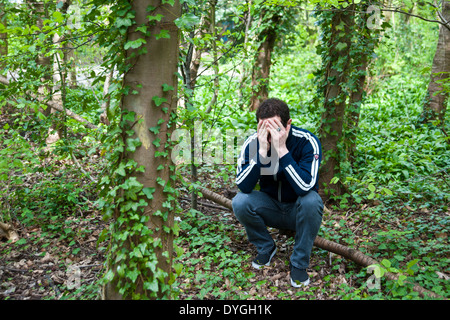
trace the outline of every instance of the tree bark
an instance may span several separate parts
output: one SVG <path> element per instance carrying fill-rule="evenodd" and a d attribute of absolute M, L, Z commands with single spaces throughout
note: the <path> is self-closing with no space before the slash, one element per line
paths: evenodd
<path fill-rule="evenodd" d="M 7 33 L 0 33 L 0 75 L 1 75 L 5 74 L 6 75 L 4 69 L 5 69 L 6 65 L 6 57 L 8 53 L 8 40 Z M 0 3 L 0 22 L 6 29 L 7 23 L 5 16 L 4 5 L 4 4 Z"/>
<path fill-rule="evenodd" d="M 346 123 L 345 134 L 347 141 L 347 146 L 348 146 L 346 151 L 347 157 L 351 164 L 353 164 L 356 158 L 356 141 L 359 130 L 359 124 L 360 112 L 361 106 L 365 92 L 364 85 L 365 85 L 367 69 L 368 65 L 368 60 L 367 56 L 363 55 L 360 58 L 358 69 L 359 75 L 356 85 L 356 90 L 351 93 L 349 103 L 351 109 L 347 114 L 345 121 Z"/>
<path fill-rule="evenodd" d="M 213 66 L 214 76 L 213 85 L 214 87 L 213 96 L 206 110 L 207 114 L 211 112 L 217 100 L 219 89 L 219 62 L 217 56 L 217 45 L 216 40 L 217 42 L 216 23 L 216 8 L 217 0 L 209 0 L 210 11 L 209 18 L 210 27 L 210 31 L 212 38 L 211 48 L 213 61 Z"/>
<path fill-rule="evenodd" d="M 448 88 L 444 89 L 443 82 L 448 84 L 450 76 L 450 30 L 447 28 L 441 25 L 439 32 L 439 37 L 433 63 L 431 74 L 431 79 L 428 88 L 428 98 L 423 107 L 423 116 L 426 121 L 440 120 L 440 124 L 443 128 L 449 93 Z M 446 21 L 450 21 L 450 1 L 442 1 L 442 16 Z"/>
<path fill-rule="evenodd" d="M 44 54 L 39 54 L 36 58 L 36 63 L 42 66 L 44 70 L 41 79 L 42 84 L 38 89 L 39 94 L 44 96 L 51 93 L 51 88 L 49 84 L 52 79 L 52 57 Z M 30 9 L 31 15 L 35 22 L 35 24 L 41 31 L 43 28 L 43 19 L 48 16 L 48 8 L 49 4 L 42 1 L 32 0 L 27 0 L 26 2 Z M 52 109 L 48 108 L 40 111 L 46 116 L 49 116 Z"/>
<path fill-rule="evenodd" d="M 127 41 L 134 41 L 140 38 L 144 38 L 146 42 L 140 49 L 131 49 L 126 50 L 127 63 L 131 63 L 131 67 L 124 77 L 124 87 L 130 88 L 129 94 L 122 97 L 122 109 L 126 112 L 135 112 L 137 121 L 132 128 L 136 132 L 132 138 L 139 138 L 141 145 L 133 152 L 124 150 L 122 159 L 128 159 L 136 162 L 138 168 L 143 166 L 145 171 L 128 174 L 126 179 L 134 177 L 146 188 L 153 188 L 153 200 L 140 196 L 149 204 L 143 209 L 141 214 L 148 217 L 146 224 L 152 235 L 160 244 L 154 251 L 158 262 L 156 268 L 163 271 L 166 284 L 170 278 L 173 252 L 173 232 L 167 232 L 167 227 L 172 229 L 174 221 L 173 212 L 168 208 L 164 207 L 168 198 L 168 192 L 166 188 L 170 186 L 171 175 L 170 154 L 166 156 L 158 155 L 167 152 L 167 143 L 172 129 L 169 123 L 171 115 L 176 110 L 177 98 L 177 79 L 176 75 L 178 62 L 178 29 L 173 21 L 181 15 L 181 9 L 179 1 L 175 1 L 174 6 L 163 4 L 157 0 L 133 0 L 132 9 L 135 14 L 135 24 L 127 29 Z M 160 14 L 164 16 L 160 22 L 156 22 L 148 27 L 148 36 L 135 29 L 139 26 L 149 25 L 147 7 L 157 8 L 150 13 L 154 15 Z M 120 299 L 124 298 L 118 291 L 116 284 L 111 282 L 104 289 L 104 295 L 106 299 Z M 146 295 L 146 291 L 143 286 L 146 280 L 139 276 L 136 280 L 136 294 Z M 135 247 L 140 243 L 140 239 L 127 239 L 122 250 L 129 250 L 132 240 Z M 110 269 L 117 274 L 114 264 L 116 252 L 120 254 L 120 249 L 112 253 Z M 170 38 L 164 38 L 156 39 L 155 35 L 160 34 L 161 30 L 168 30 Z M 173 90 L 164 90 L 163 85 L 173 86 Z M 167 216 L 159 215 L 155 213 L 168 211 Z M 160 105 L 154 98 L 165 99 Z M 150 131 L 149 128 L 159 128 L 159 132 Z M 145 53 L 137 53 L 145 47 Z M 145 274 L 154 272 L 150 270 L 145 270 Z M 125 136 L 124 140 L 131 137 Z M 160 297 L 160 291 L 156 294 Z"/>
<path fill-rule="evenodd" d="M 252 94 L 250 102 L 250 110 L 256 110 L 262 102 L 268 98 L 269 90 L 269 82 L 271 63 L 271 57 L 277 35 L 276 27 L 282 17 L 277 13 L 270 14 L 263 10 L 261 20 L 262 18 L 263 23 L 269 23 L 269 26 L 261 32 L 260 37 L 261 43 L 256 54 L 254 67 L 253 68 L 251 85 L 252 89 Z"/>
<path fill-rule="evenodd" d="M 351 39 L 350 30 L 354 22 L 353 6 L 349 6 L 348 10 L 339 10 L 334 13 L 331 22 L 332 34 L 327 45 L 330 49 L 330 56 L 325 68 L 325 73 L 326 85 L 324 89 L 324 111 L 322 114 L 322 122 L 319 130 L 324 156 L 324 160 L 321 166 L 320 180 L 321 187 L 329 188 L 331 180 L 340 172 L 340 165 L 341 161 L 339 144 L 343 133 L 344 116 L 346 108 L 348 93 L 344 92 L 343 84 L 347 83 L 350 65 L 349 53 L 351 48 Z M 340 195 L 343 191 L 343 184 L 337 183 L 333 189 L 336 195 Z M 346 59 L 344 65 L 342 65 L 343 57 Z"/>

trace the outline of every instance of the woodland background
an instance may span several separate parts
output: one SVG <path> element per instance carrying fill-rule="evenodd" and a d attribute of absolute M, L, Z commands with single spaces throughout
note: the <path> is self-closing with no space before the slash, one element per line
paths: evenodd
<path fill-rule="evenodd" d="M 449 225 L 450 157 L 447 103 L 450 66 L 450 1 L 316 1 L 114 0 L 0 0 L 0 290 L 1 299 L 278 299 L 441 299 L 450 296 Z M 231 152 L 221 138 L 229 131 L 247 132 L 256 128 L 254 109 L 267 97 L 277 97 L 289 103 L 294 125 L 307 129 L 320 136 L 325 157 L 321 170 L 321 194 L 327 207 L 310 266 L 311 285 L 299 291 L 289 287 L 289 258 L 294 238 L 277 230 L 271 230 L 280 248 L 272 266 L 256 273 L 249 265 L 255 251 L 229 209 L 229 201 L 237 191 L 234 181 L 240 137 L 235 137 Z M 192 161 L 199 155 L 222 150 L 232 161 Z M 182 143 L 184 152 L 191 153 L 188 163 L 172 163 L 172 151 Z M 172 133 L 183 132 L 179 141 Z M 201 128 L 202 137 L 193 136 Z"/>

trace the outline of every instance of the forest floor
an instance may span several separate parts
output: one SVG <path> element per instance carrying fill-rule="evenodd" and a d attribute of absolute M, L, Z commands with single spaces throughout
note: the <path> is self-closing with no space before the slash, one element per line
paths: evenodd
<path fill-rule="evenodd" d="M 104 271 L 105 255 L 105 245 L 97 243 L 99 233 L 108 226 L 102 219 L 100 212 L 93 209 L 88 212 L 80 212 L 78 216 L 67 217 L 67 224 L 73 230 L 83 230 L 83 235 L 74 237 L 61 237 L 42 230 L 40 226 L 26 226 L 15 221 L 10 222 L 20 237 L 18 242 L 12 243 L 3 240 L 0 244 L 0 299 L 23 300 L 52 299 L 96 299 L 100 297 L 97 282 Z M 278 251 L 271 266 L 259 271 L 254 270 L 251 266 L 252 255 L 256 252 L 243 235 L 245 231 L 229 211 L 205 199 L 199 199 L 199 209 L 211 223 L 225 223 L 241 236 L 230 237 L 225 246 L 236 252 L 248 252 L 247 264 L 241 267 L 242 271 L 254 275 L 248 281 L 259 284 L 244 294 L 251 299 L 288 299 L 298 291 L 290 286 L 288 262 L 291 248 L 287 236 L 274 231 L 273 236 L 278 245 Z M 326 290 L 322 290 L 324 278 L 331 271 L 329 267 L 310 272 L 312 290 L 305 292 L 313 299 L 326 299 L 329 295 L 334 296 L 333 290 L 337 290 L 341 281 L 346 281 L 343 276 L 331 278 Z M 198 299 L 198 295 L 202 288 L 202 281 L 190 279 L 183 272 L 177 280 L 182 289 L 176 299 Z M 311 268 L 322 263 L 323 257 L 313 254 L 311 260 Z M 184 210 L 188 210 L 187 194 L 182 194 L 179 199 Z M 201 258 L 202 253 L 194 253 L 184 260 L 176 261 L 185 264 L 191 259 Z M 220 289 L 224 291 L 229 290 L 229 280 L 224 279 Z M 189 242 L 183 241 L 180 245 L 187 253 L 190 249 Z M 200 262 L 196 267 L 197 271 L 204 268 Z M 208 266 L 209 271 L 214 273 L 214 266 Z M 345 266 L 338 270 L 343 274 Z M 185 286 L 191 280 L 193 285 Z M 207 296 L 205 298 L 210 299 L 215 297 Z"/>
<path fill-rule="evenodd" d="M 271 266 L 256 271 L 250 266 L 256 250 L 248 241 L 243 228 L 231 211 L 203 198 L 199 198 L 197 217 L 192 216 L 187 188 L 181 186 L 179 198 L 181 210 L 177 217 L 181 227 L 180 234 L 175 242 L 185 252 L 174 261 L 183 265 L 183 270 L 176 280 L 174 287 L 177 292 L 176 299 L 313 299 L 321 300 L 342 299 L 346 292 L 357 290 L 371 276 L 364 269 L 353 262 L 318 248 L 313 248 L 309 271 L 311 282 L 307 288 L 295 289 L 289 285 L 289 258 L 291 254 L 293 239 L 281 234 L 276 230 L 271 230 L 278 249 Z M 18 188 L 45 188 L 43 181 L 64 185 L 57 193 L 63 192 L 72 183 L 78 182 L 78 189 L 67 190 L 66 196 L 78 194 L 80 203 L 76 201 L 69 214 L 48 210 L 45 224 L 23 223 L 16 215 L 7 221 L 19 235 L 18 240 L 13 243 L 0 236 L 0 300 L 77 299 L 92 300 L 101 298 L 99 281 L 105 270 L 106 243 L 98 243 L 99 234 L 108 226 L 95 206 L 96 195 L 91 181 L 82 175 L 74 162 L 70 159 L 60 160 L 54 157 L 41 162 L 54 168 L 45 174 L 38 171 L 30 175 Z M 351 222 L 352 212 L 327 212 L 334 217 L 324 215 L 324 220 L 346 221 L 345 229 L 337 223 L 335 227 L 355 236 L 355 248 L 363 241 L 362 230 L 369 235 L 374 234 L 385 227 L 378 224 L 366 225 Z M 232 182 L 225 183 L 214 173 L 205 171 L 201 177 L 203 185 L 231 199 L 236 189 Z M 90 172 L 93 177 L 99 177 L 101 164 L 90 165 L 93 157 L 79 158 L 84 168 L 84 173 Z M 25 207 L 39 209 L 53 203 L 53 199 L 42 198 L 42 193 L 36 193 L 36 198 L 30 196 L 26 201 L 35 201 L 34 206 L 21 204 Z M 44 215 L 35 213 L 36 220 L 43 219 Z M 16 209 L 23 199 L 16 199 Z M 239 257 L 233 265 L 231 257 Z M 442 277 L 449 277 L 448 273 L 442 272 Z M 359 272 L 365 272 L 362 276 L 355 276 Z"/>

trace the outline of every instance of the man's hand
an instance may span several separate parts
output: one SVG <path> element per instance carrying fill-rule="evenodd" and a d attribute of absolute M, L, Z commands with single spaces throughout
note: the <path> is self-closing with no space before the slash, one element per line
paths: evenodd
<path fill-rule="evenodd" d="M 262 158 L 266 158 L 267 156 L 268 151 L 270 147 L 269 138 L 269 132 L 267 128 L 266 120 L 261 120 L 258 122 L 257 129 L 257 136 L 259 143 L 260 147 L 259 149 L 259 153 Z"/>
<path fill-rule="evenodd" d="M 266 127 L 270 134 L 271 138 L 271 143 L 276 151 L 280 159 L 289 152 L 286 146 L 286 141 L 288 137 L 291 127 L 290 120 L 286 127 L 286 128 L 282 125 L 280 120 L 274 117 L 264 120 L 266 124 Z"/>

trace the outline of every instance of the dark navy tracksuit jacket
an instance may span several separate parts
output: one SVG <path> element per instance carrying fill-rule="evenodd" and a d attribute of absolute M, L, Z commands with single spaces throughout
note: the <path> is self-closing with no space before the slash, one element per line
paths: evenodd
<path fill-rule="evenodd" d="M 313 134 L 307 130 L 292 126 L 286 141 L 286 146 L 289 152 L 280 159 L 276 156 L 270 157 L 270 151 L 268 155 L 270 161 L 261 159 L 258 152 L 259 144 L 256 133 L 249 137 L 245 142 L 242 148 L 238 161 L 236 183 L 241 192 L 246 193 L 251 193 L 259 181 L 260 191 L 265 192 L 273 198 L 281 202 L 292 202 L 296 201 L 298 197 L 306 194 L 311 190 L 318 192 L 318 171 L 322 156 L 321 145 L 319 139 Z"/>

